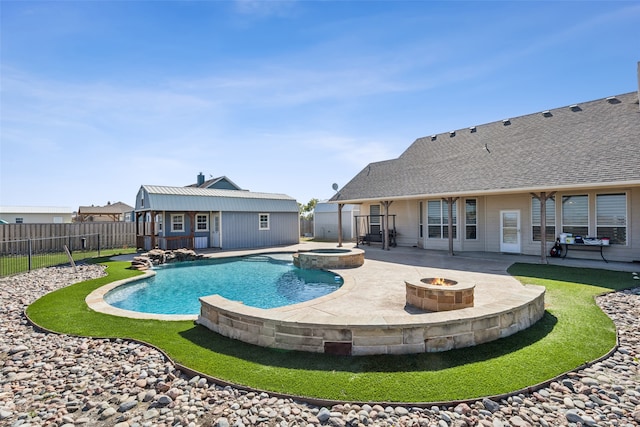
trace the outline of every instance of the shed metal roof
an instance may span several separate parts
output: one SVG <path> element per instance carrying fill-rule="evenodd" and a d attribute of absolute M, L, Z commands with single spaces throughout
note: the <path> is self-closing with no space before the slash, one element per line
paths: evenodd
<path fill-rule="evenodd" d="M 146 192 L 147 197 L 144 208 L 137 206 L 137 210 L 176 211 L 202 211 L 267 212 L 298 212 L 299 208 L 296 200 L 286 195 L 282 194 L 252 192 L 239 190 L 229 190 L 187 187 L 178 187 L 143 185 L 142 189 Z"/>
<path fill-rule="evenodd" d="M 369 164 L 338 192 L 330 201 L 357 202 L 395 198 L 438 197 L 448 195 L 472 195 L 620 185 L 640 185 L 640 108 L 638 104 L 638 91 L 625 94 L 458 130 L 417 139 L 399 158 Z"/>

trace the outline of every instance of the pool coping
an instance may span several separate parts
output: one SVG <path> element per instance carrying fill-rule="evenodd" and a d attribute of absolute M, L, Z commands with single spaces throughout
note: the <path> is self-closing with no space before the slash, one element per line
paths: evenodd
<path fill-rule="evenodd" d="M 146 279 L 155 276 L 156 272 L 151 270 L 147 270 L 141 275 L 116 281 L 103 286 L 91 292 L 85 299 L 85 301 L 89 308 L 100 313 L 121 317 L 144 320 L 179 321 L 193 321 L 197 319 L 198 315 L 180 315 L 160 314 L 137 312 L 118 308 L 107 303 L 104 299 L 105 295 L 112 290 L 120 286 L 130 283 Z"/>

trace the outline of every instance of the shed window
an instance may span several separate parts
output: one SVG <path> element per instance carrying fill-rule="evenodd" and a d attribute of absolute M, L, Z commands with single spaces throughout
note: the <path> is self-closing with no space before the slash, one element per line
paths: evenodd
<path fill-rule="evenodd" d="M 448 239 L 448 202 L 445 200 L 429 200 L 427 206 L 428 238 L 441 239 Z M 454 202 L 452 208 L 452 219 L 453 239 L 457 238 L 457 202 Z"/>
<path fill-rule="evenodd" d="M 556 237 L 555 228 L 555 199 L 553 198 L 547 199 L 545 204 L 546 220 L 546 233 L 545 231 L 546 241 L 554 241 Z M 532 233 L 533 241 L 541 241 L 541 221 L 540 200 L 532 196 L 531 208 L 532 228 Z"/>
<path fill-rule="evenodd" d="M 262 213 L 260 214 L 259 215 L 259 230 L 269 230 L 270 228 L 270 215 L 266 213 Z"/>
<path fill-rule="evenodd" d="M 208 216 L 205 214 L 198 214 L 196 217 L 196 230 L 199 231 L 208 231 Z"/>
<path fill-rule="evenodd" d="M 180 214 L 173 214 L 175 215 L 171 215 L 171 231 L 173 232 L 177 232 L 184 231 L 184 215 Z"/>
<path fill-rule="evenodd" d="M 574 195 L 570 196 L 562 196 L 562 231 L 565 233 L 571 233 L 575 236 L 580 236 L 584 237 L 588 235 L 588 195 Z"/>
<path fill-rule="evenodd" d="M 621 194 L 598 194 L 596 197 L 596 229 L 597 237 L 609 237 L 612 244 L 627 245 L 627 213 L 626 194 Z"/>
<path fill-rule="evenodd" d="M 23 217 L 16 217 L 15 219 L 15 223 L 18 224 L 22 224 L 24 221 Z"/>
<path fill-rule="evenodd" d="M 465 238 L 468 240 L 477 240 L 477 199 L 465 199 Z"/>

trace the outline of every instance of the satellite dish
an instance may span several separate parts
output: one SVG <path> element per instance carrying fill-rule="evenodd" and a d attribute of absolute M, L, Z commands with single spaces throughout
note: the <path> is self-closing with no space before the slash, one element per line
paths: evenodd
<path fill-rule="evenodd" d="M 333 190 L 336 191 L 338 190 L 338 185 L 337 183 L 333 183 L 332 186 Z"/>

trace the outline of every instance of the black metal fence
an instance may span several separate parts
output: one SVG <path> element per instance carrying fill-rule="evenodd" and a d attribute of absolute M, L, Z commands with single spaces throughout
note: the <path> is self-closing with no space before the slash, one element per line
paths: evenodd
<path fill-rule="evenodd" d="M 31 271 L 35 269 L 70 263 L 70 256 L 73 262 L 101 256 L 101 252 L 108 248 L 103 242 L 99 233 L 93 234 L 73 235 L 56 237 L 36 238 L 31 238 L 15 240 L 0 241 L 0 277 Z M 130 239 L 135 244 L 135 234 L 131 234 Z"/>

